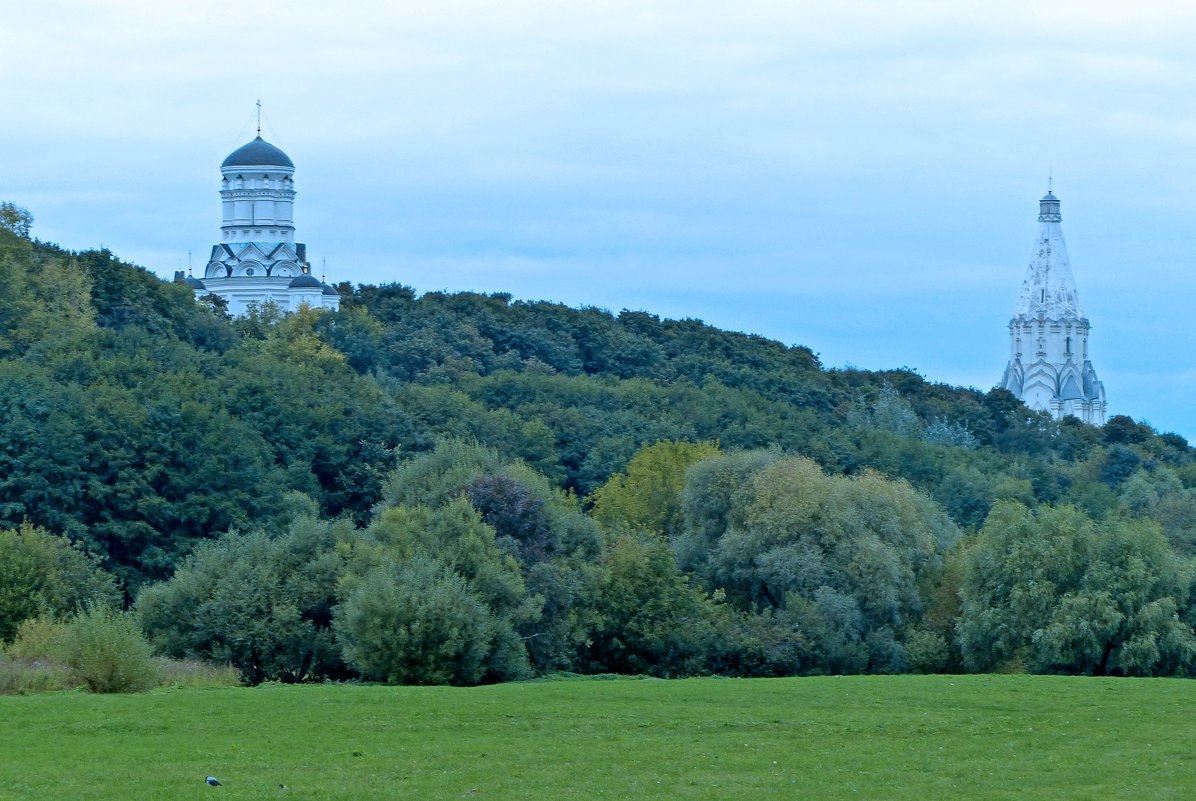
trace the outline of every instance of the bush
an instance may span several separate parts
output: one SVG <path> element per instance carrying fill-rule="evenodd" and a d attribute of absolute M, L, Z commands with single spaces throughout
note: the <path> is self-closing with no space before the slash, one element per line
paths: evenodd
<path fill-rule="evenodd" d="M 418 557 L 399 566 L 384 565 L 370 572 L 337 610 L 334 625 L 347 662 L 359 670 L 365 678 L 403 684 L 440 684 L 471 685 L 487 680 L 526 678 L 528 673 L 526 655 L 508 621 L 494 616 L 483 600 L 471 590 L 467 581 L 446 566 L 426 557 Z"/>
<path fill-rule="evenodd" d="M 233 687 L 243 685 L 241 671 L 235 666 L 228 664 L 220 665 L 193 659 L 180 659 L 158 658 L 160 686 L 179 687 Z"/>
<path fill-rule="evenodd" d="M 62 662 L 62 647 L 65 625 L 47 614 L 29 618 L 21 622 L 12 641 L 4 649 L 7 656 L 16 661 L 32 663 L 39 662 Z"/>
<path fill-rule="evenodd" d="M 949 646 L 945 638 L 938 633 L 921 630 L 914 630 L 905 641 L 906 657 L 911 672 L 927 674 L 945 672 L 950 660 L 950 653 Z"/>
<path fill-rule="evenodd" d="M 79 632 L 88 627 L 97 629 L 116 620 L 116 629 L 127 625 L 129 615 L 110 612 L 110 621 L 98 625 L 85 619 L 91 609 L 68 622 L 59 622 L 47 616 L 26 619 L 20 626 L 13 642 L 0 649 L 0 695 L 7 695 L 71 689 L 84 683 L 96 692 L 116 692 L 133 690 L 100 690 L 68 663 L 68 648 L 75 647 L 82 638 Z M 241 685 L 241 672 L 232 665 L 220 665 L 193 659 L 175 659 L 156 657 L 144 663 L 142 651 L 123 642 L 106 646 L 111 654 L 123 650 L 126 660 L 131 652 L 134 656 L 133 662 L 124 665 L 123 674 L 127 677 L 135 672 L 141 679 L 138 689 L 148 689 L 153 686 L 192 687 L 237 686 Z M 117 637 L 109 636 L 110 642 L 120 639 L 126 632 Z M 139 636 L 139 630 L 133 628 L 132 637 Z M 99 659 L 94 657 L 91 664 L 98 664 Z"/>
<path fill-rule="evenodd" d="M 69 689 L 72 685 L 69 669 L 58 663 L 28 662 L 16 659 L 0 651 L 0 695 L 21 695 L 38 692 Z"/>
<path fill-rule="evenodd" d="M 120 693 L 145 691 L 157 685 L 160 673 L 159 662 L 154 658 L 152 648 L 132 614 L 103 605 L 89 605 L 64 624 L 61 645 L 63 661 L 68 665 L 74 677 L 94 693 Z"/>
<path fill-rule="evenodd" d="M 64 626 L 46 615 L 27 619 L 20 624 L 12 642 L 0 649 L 0 695 L 24 694 L 54 690 L 70 689 L 74 685 L 70 671 L 61 658 L 61 648 Z"/>
<path fill-rule="evenodd" d="M 176 571 L 170 580 L 143 588 L 134 608 L 155 647 L 166 656 L 235 665 L 252 685 L 269 679 L 290 682 L 341 676 L 344 672 L 328 629 L 340 566 L 336 543 L 349 537 L 351 523 L 330 523 L 298 515 L 284 534 L 273 538 L 263 533 L 243 535 L 233 531 L 199 547 Z"/>

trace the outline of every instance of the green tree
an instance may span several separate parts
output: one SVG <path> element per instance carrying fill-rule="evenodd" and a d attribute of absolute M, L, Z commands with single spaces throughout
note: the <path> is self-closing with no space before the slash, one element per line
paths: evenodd
<path fill-rule="evenodd" d="M 730 651 L 739 651 L 740 645 L 729 622 L 729 611 L 718 604 L 721 595 L 713 599 L 691 586 L 687 577 L 678 570 L 668 544 L 660 535 L 641 532 L 627 532 L 618 536 L 605 556 L 605 577 L 595 602 L 598 618 L 590 640 L 588 669 L 595 672 L 643 673 L 662 676 L 692 675 L 710 672 Z"/>
<path fill-rule="evenodd" d="M 388 501 L 404 511 L 384 511 L 375 523 L 385 525 L 386 516 L 420 520 L 411 509 L 422 508 L 420 515 L 446 516 L 453 505 L 464 499 L 467 506 L 455 505 L 461 525 L 472 530 L 463 513 L 468 506 L 493 533 L 495 552 L 518 567 L 527 599 L 537 599 L 542 605 L 538 614 L 519 613 L 512 619 L 534 666 L 540 671 L 576 669 L 593 622 L 592 602 L 600 571 L 596 566 L 603 546 L 596 524 L 579 510 L 575 497 L 558 489 L 545 476 L 522 462 L 505 460 L 496 449 L 457 439 L 440 439 L 434 449 L 399 464 L 383 492 Z M 451 553 L 456 546 L 450 544 L 457 534 L 450 531 L 446 546 L 429 546 L 436 554 Z"/>
<path fill-rule="evenodd" d="M 367 678 L 401 684 L 442 684 L 473 685 L 487 678 L 494 680 L 522 678 L 527 676 L 526 655 L 521 653 L 512 629 L 494 617 L 486 602 L 473 591 L 465 578 L 437 560 L 422 555 L 400 562 L 385 562 L 372 570 L 351 590 L 337 609 L 334 625 L 346 660 Z"/>
<path fill-rule="evenodd" d="M 156 648 L 170 656 L 235 664 L 251 684 L 267 680 L 298 681 L 345 675 L 330 628 L 337 590 L 344 568 L 344 557 L 337 545 L 349 543 L 354 536 L 351 524 L 322 522 L 314 517 L 315 509 L 300 497 L 290 496 L 297 513 L 283 535 L 229 533 L 198 548 L 167 581 L 145 587 L 137 597 L 136 610 Z"/>
<path fill-rule="evenodd" d="M 659 441 L 637 451 L 628 464 L 625 473 L 617 474 L 592 494 L 593 516 L 603 525 L 612 529 L 626 528 L 639 529 L 674 538 L 681 533 L 681 496 L 687 469 L 692 465 L 719 452 L 716 443 L 682 441 Z"/>
<path fill-rule="evenodd" d="M 1172 468 L 1160 466 L 1153 473 L 1139 469 L 1120 485 L 1118 496 L 1120 511 L 1128 520 L 1147 518 L 1159 524 L 1162 533 L 1176 551 L 1187 556 L 1196 555 L 1196 489 L 1184 487 L 1178 472 Z"/>
<path fill-rule="evenodd" d="M 64 537 L 54 535 L 25 521 L 15 528 L 0 529 L 0 642 L 11 639 L 22 621 L 42 614 L 63 615 L 86 603 L 114 605 L 121 599 L 113 577 L 98 566 L 97 560 L 72 544 Z"/>
<path fill-rule="evenodd" d="M 31 249 L 24 240 L 16 239 L 16 245 L 5 247 L 2 242 L 7 235 L 0 226 L 0 355 L 23 355 L 36 346 L 59 343 L 90 334 L 94 328 L 94 311 L 91 305 L 91 279 L 74 259 L 65 256 L 33 259 Z"/>
<path fill-rule="evenodd" d="M 753 482 L 755 474 L 782 457 L 778 450 L 764 451 L 743 451 L 709 456 L 689 467 L 681 495 L 682 531 L 672 544 L 682 569 L 708 574 L 704 568 L 719 539 L 731 528 L 743 528 L 744 514 L 753 496 Z"/>
<path fill-rule="evenodd" d="M 1192 568 L 1172 551 L 1154 525 L 1148 523 L 1109 521 L 1100 528 L 1075 507 L 1039 507 L 1036 513 L 1017 503 L 1003 502 L 996 504 L 977 541 L 967 551 L 961 590 L 962 610 L 958 627 L 964 661 L 969 670 L 1027 669 L 1039 672 L 1114 673 L 1137 675 L 1168 674 L 1186 667 L 1196 652 L 1196 638 L 1178 613 L 1188 598 Z"/>
<path fill-rule="evenodd" d="M 515 556 L 497 544 L 494 529 L 486 524 L 466 498 L 458 498 L 442 506 L 396 506 L 382 509 L 353 550 L 348 573 L 342 580 L 334 625 L 346 660 L 369 676 L 404 683 L 473 683 L 524 677 L 529 673 L 527 650 L 517 633 L 518 625 L 539 618 L 544 598 L 528 594 Z M 429 650 L 421 663 L 419 655 L 433 640 L 449 637 L 440 649 Z"/>
<path fill-rule="evenodd" d="M 933 502 L 907 485 L 870 472 L 851 478 L 829 476 L 808 459 L 790 458 L 776 461 L 753 476 L 751 493 L 742 511 L 732 516 L 743 521 L 723 534 L 711 559 L 717 580 L 741 593 L 745 601 L 783 608 L 790 593 L 809 596 L 823 586 L 857 600 L 870 626 L 899 625 L 920 609 L 916 583 L 923 571 L 936 562 L 937 554 L 951 546 L 959 535 L 956 528 Z"/>
<path fill-rule="evenodd" d="M 0 202 L 0 230 L 17 237 L 29 240 L 34 216 L 26 209 L 9 202 Z"/>
<path fill-rule="evenodd" d="M 917 622 L 923 608 L 919 585 L 938 567 L 941 554 L 955 543 L 959 532 L 935 503 L 906 484 L 869 471 L 852 478 L 827 475 L 814 463 L 801 457 L 776 460 L 749 476 L 747 492 L 734 491 L 736 507 L 727 514 L 729 525 L 710 553 L 710 580 L 747 611 L 761 606 L 778 610 L 774 619 L 802 627 L 806 644 L 802 646 L 825 671 L 848 672 L 861 670 L 900 671 L 907 666 L 899 634 Z"/>

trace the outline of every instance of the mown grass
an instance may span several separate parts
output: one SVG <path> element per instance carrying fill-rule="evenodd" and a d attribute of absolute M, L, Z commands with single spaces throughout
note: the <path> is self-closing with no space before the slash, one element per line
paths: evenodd
<path fill-rule="evenodd" d="M 1196 787 L 1196 760 L 1191 759 L 1196 723 L 1196 681 L 1010 676 L 928 677 L 905 676 L 742 680 L 723 679 L 539 682 L 466 689 L 363 686 L 291 686 L 158 690 L 144 695 L 106 696 L 64 692 L 0 699 L 0 799 L 288 799 L 679 799 L 917 799 L 1171 799 L 1189 796 Z M 222 779 L 223 788 L 204 785 L 207 774 Z"/>

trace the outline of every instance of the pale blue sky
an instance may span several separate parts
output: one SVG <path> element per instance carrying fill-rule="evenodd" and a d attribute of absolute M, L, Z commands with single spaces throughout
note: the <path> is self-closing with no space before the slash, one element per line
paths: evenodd
<path fill-rule="evenodd" d="M 810 346 L 828 366 L 914 367 L 931 380 L 990 388 L 1008 360 L 1006 327 L 1032 248 L 1038 203 L 1051 168 L 1081 302 L 1093 326 L 1091 353 L 1114 413 L 1125 413 L 1196 440 L 1196 324 L 1193 320 L 1196 188 L 1195 6 L 1155 2 L 960 3 L 956 2 L 454 2 L 210 2 L 190 11 L 141 0 L 102 3 L 47 0 L 7 10 L 0 24 L 0 197 L 31 208 L 37 236 L 75 249 L 103 245 L 166 276 L 186 261 L 189 248 L 199 269 L 219 231 L 218 162 L 252 136 L 253 102 L 265 103 L 265 136 L 297 163 L 297 234 L 332 281 L 401 282 L 422 291 L 468 289 L 686 317 Z"/>

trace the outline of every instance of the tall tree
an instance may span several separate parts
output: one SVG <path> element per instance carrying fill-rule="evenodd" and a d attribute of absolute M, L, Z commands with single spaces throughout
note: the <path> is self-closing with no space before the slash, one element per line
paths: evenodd
<path fill-rule="evenodd" d="M 961 590 L 962 606 L 959 629 L 964 661 L 969 670 L 1024 668 L 1041 672 L 1118 673 L 1136 675 L 1167 674 L 1187 667 L 1196 651 L 1196 639 L 1189 624 L 1180 618 L 1191 584 L 1192 566 L 1174 553 L 1152 523 L 1109 521 L 1099 527 L 1075 507 L 1029 509 L 1013 501 L 996 504 L 976 542 L 967 549 Z"/>

